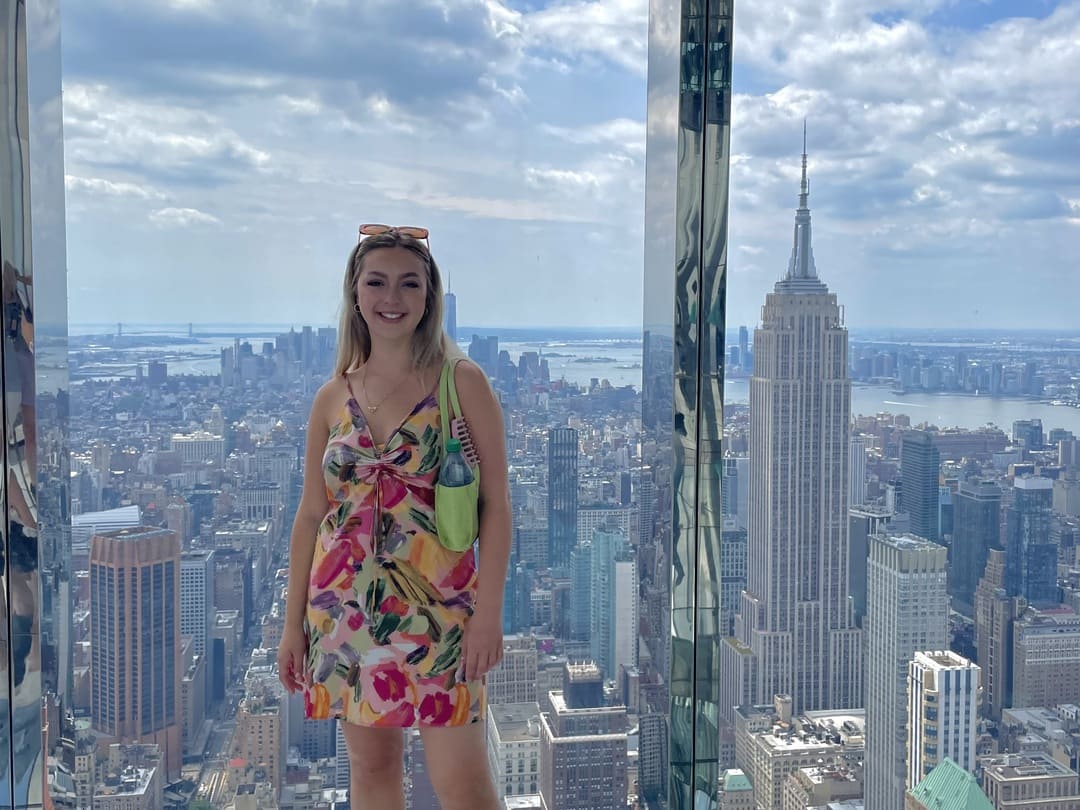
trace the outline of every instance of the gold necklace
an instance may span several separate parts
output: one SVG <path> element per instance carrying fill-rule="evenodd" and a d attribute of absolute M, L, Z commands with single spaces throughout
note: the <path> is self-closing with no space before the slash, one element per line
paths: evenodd
<path fill-rule="evenodd" d="M 395 393 L 399 390 L 406 380 L 408 380 L 410 375 L 406 375 L 396 386 L 376 404 L 368 404 L 364 406 L 367 411 L 372 414 L 376 413 L 379 407 L 383 404 Z M 365 366 L 363 370 L 363 375 L 361 378 L 361 386 L 366 402 L 370 403 L 371 399 L 366 388 L 366 383 L 367 371 Z"/>

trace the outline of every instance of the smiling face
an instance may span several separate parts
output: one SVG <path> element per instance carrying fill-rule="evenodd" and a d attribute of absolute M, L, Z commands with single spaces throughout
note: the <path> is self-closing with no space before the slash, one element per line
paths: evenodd
<path fill-rule="evenodd" d="M 357 279 L 356 298 L 361 314 L 373 338 L 377 336 L 398 340 L 415 332 L 425 314 L 428 287 L 427 270 L 423 261 L 415 252 L 400 246 L 374 249 L 364 257 L 361 271 Z"/>

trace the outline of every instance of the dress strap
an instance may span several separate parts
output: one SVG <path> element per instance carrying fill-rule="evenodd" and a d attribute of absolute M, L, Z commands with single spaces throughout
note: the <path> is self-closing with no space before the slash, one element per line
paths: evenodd
<path fill-rule="evenodd" d="M 348 371 L 341 373 L 344 380 L 351 398 L 358 403 L 358 401 L 354 392 L 351 385 L 351 382 L 348 376 Z"/>

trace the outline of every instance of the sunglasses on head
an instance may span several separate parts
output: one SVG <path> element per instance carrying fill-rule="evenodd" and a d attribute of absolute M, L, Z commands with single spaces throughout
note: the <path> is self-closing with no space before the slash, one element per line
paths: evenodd
<path fill-rule="evenodd" d="M 382 224 L 362 224 L 359 229 L 359 235 L 360 239 L 388 233 L 395 233 L 407 236 L 417 240 L 424 240 L 430 248 L 429 232 L 427 228 L 416 226 L 390 226 Z"/>

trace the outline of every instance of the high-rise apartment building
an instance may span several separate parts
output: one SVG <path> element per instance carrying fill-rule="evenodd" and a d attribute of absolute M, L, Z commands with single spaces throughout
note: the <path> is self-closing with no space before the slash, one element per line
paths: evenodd
<path fill-rule="evenodd" d="M 911 531 L 920 537 L 937 542 L 940 538 L 939 505 L 940 453 L 934 443 L 933 436 L 929 431 L 913 430 L 902 434 L 900 446 L 902 494 L 902 508 L 911 518 Z"/>
<path fill-rule="evenodd" d="M 548 461 L 548 522 L 550 567 L 564 570 L 569 566 L 571 553 L 577 541 L 578 483 L 578 431 L 573 428 L 555 428 L 548 431 L 547 457 Z"/>
<path fill-rule="evenodd" d="M 835 294 L 818 278 L 812 251 L 806 155 L 804 150 L 801 191 L 794 230 L 794 246 L 786 275 L 767 296 L 754 340 L 754 373 L 750 383 L 750 431 L 748 575 L 736 633 L 756 658 L 754 693 L 759 704 L 777 694 L 791 695 L 796 711 L 856 707 L 862 696 L 862 645 L 848 596 L 848 498 L 849 486 L 850 380 L 848 374 L 848 335 Z"/>
<path fill-rule="evenodd" d="M 1014 483 L 1013 500 L 1006 513 L 1005 547 L 1006 551 L 1006 589 L 1010 595 L 1024 597 L 1030 605 L 1052 605 L 1058 603 L 1060 594 L 1057 585 L 1057 550 L 1051 540 L 1053 481 L 1047 477 L 1016 477 Z"/>
<path fill-rule="evenodd" d="M 983 575 L 990 550 L 1001 548 L 1001 489 L 994 480 L 968 480 L 960 483 L 958 491 L 954 497 L 954 525 L 949 576 L 949 589 L 954 609 L 969 616 L 973 616 L 975 591 Z"/>
<path fill-rule="evenodd" d="M 180 714 L 180 541 L 172 531 L 151 527 L 135 527 L 95 535 L 91 540 L 90 561 L 91 657 L 91 716 L 95 729 L 124 743 L 152 743 L 159 746 L 168 776 L 178 776 L 182 760 L 182 726 Z"/>
<path fill-rule="evenodd" d="M 906 764 L 908 705 L 908 666 L 917 651 L 948 649 L 947 549 L 915 535 L 878 535 L 870 538 L 868 581 L 866 710 L 867 726 L 865 779 L 866 806 L 882 810 L 902 810 L 906 786 Z"/>
<path fill-rule="evenodd" d="M 916 652 L 909 666 L 907 734 L 907 789 L 913 788 L 947 757 L 969 771 L 974 771 L 976 758 L 976 734 L 980 667 L 951 651 Z"/>

